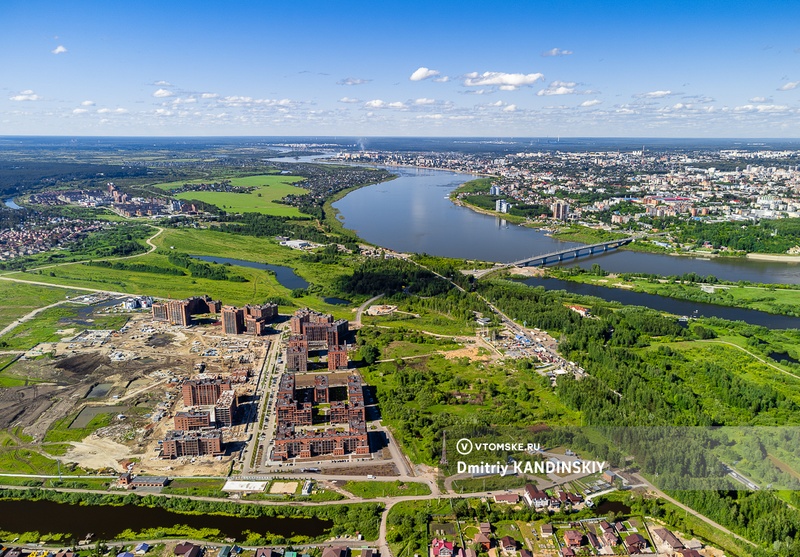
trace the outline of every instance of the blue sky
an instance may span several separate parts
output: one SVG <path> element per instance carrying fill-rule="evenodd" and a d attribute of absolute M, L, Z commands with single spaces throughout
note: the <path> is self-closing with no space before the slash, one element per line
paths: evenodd
<path fill-rule="evenodd" d="M 4 0 L 0 4 L 0 134 L 105 135 L 307 135 L 790 137 L 800 137 L 800 2 L 679 1 L 645 2 L 528 1 L 524 2 L 267 2 L 263 1 L 215 2 L 48 2 Z"/>

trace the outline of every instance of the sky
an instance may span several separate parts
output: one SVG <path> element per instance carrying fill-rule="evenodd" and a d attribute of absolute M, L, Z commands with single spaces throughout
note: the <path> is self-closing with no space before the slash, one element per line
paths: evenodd
<path fill-rule="evenodd" d="M 588 1 L 370 1 L 174 1 L 150 2 L 1 0 L 0 5 L 0 135 L 131 136 L 309 136 L 634 137 L 800 137 L 800 1 L 676 0 L 656 2 Z"/>

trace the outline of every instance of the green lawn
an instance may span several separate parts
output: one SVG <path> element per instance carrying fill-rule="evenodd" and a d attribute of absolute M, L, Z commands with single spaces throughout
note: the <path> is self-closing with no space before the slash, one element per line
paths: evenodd
<path fill-rule="evenodd" d="M 76 327 L 80 329 L 119 329 L 128 319 L 128 315 L 116 314 L 92 314 L 90 323 L 82 319 L 79 324 L 71 325 L 72 320 L 78 316 L 78 310 L 86 307 L 76 304 L 66 304 L 42 311 L 35 319 L 30 322 L 31 326 L 19 326 L 0 338 L 0 346 L 8 350 L 27 350 L 43 342 L 54 342 L 60 340 L 63 335 L 57 334 L 58 330 Z"/>
<path fill-rule="evenodd" d="M 67 296 L 75 296 L 77 291 L 72 291 L 61 288 L 54 288 L 45 286 L 24 284 L 4 280 L 0 280 L 0 325 L 0 329 L 4 328 L 18 318 L 27 314 L 33 310 L 46 306 L 58 301 L 65 300 Z"/>
<path fill-rule="evenodd" d="M 431 493 L 429 485 L 417 482 L 406 482 L 396 481 L 392 482 L 384 481 L 348 481 L 343 488 L 358 497 L 370 498 L 408 496 L 427 495 Z"/>
<path fill-rule="evenodd" d="M 321 297 L 342 295 L 335 286 L 339 278 L 349 273 L 350 259 L 344 259 L 338 264 L 313 263 L 305 260 L 303 252 L 280 245 L 272 239 L 251 237 L 203 229 L 168 229 L 153 240 L 161 252 L 136 257 L 130 262 L 170 267 L 164 252 L 171 249 L 193 255 L 221 256 L 251 261 L 287 266 L 311 284 L 305 295 L 291 300 L 295 307 L 308 307 L 344 318 L 352 318 L 351 307 L 326 304 Z M 290 290 L 279 285 L 273 273 L 268 271 L 236 266 L 234 274 L 242 276 L 249 282 L 234 282 L 120 270 L 93 267 L 72 263 L 52 269 L 53 277 L 46 271 L 41 274 L 25 273 L 13 273 L 15 278 L 125 292 L 177 299 L 205 293 L 228 304 L 241 305 L 269 300 L 278 297 L 289 301 Z M 357 304 L 359 299 L 350 297 Z M 290 308 L 282 308 L 283 313 Z"/>
<path fill-rule="evenodd" d="M 200 191 L 190 191 L 177 194 L 175 198 L 187 200 L 193 199 L 213 204 L 230 213 L 255 212 L 278 216 L 298 217 L 302 215 L 296 207 L 275 203 L 290 194 L 303 195 L 308 191 L 291 184 L 304 180 L 304 177 L 294 176 L 260 175 L 230 179 L 232 186 L 249 187 L 256 187 L 254 191 L 246 193 Z M 182 183 L 177 186 L 164 187 L 171 184 L 161 184 L 157 186 L 163 189 L 172 189 L 183 185 Z"/>
<path fill-rule="evenodd" d="M 226 481 L 219 479 L 205 479 L 183 478 L 176 478 L 161 491 L 170 494 L 193 496 L 227 498 L 229 494 L 221 490 Z"/>

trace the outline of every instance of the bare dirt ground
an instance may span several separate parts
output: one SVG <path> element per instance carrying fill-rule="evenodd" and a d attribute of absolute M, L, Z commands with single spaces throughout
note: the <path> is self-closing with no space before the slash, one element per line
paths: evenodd
<path fill-rule="evenodd" d="M 465 357 L 469 358 L 472 361 L 490 361 L 492 358 L 491 354 L 479 354 L 479 347 L 473 345 L 450 351 L 444 351 L 440 353 L 449 360 Z"/>
<path fill-rule="evenodd" d="M 274 494 L 294 494 L 297 490 L 298 482 L 286 482 L 276 481 L 271 485 L 269 493 Z"/>
<path fill-rule="evenodd" d="M 508 270 L 511 274 L 518 275 L 533 277 L 537 277 L 542 276 L 546 274 L 546 270 L 541 267 L 512 267 L 514 266 L 508 268 Z"/>
<path fill-rule="evenodd" d="M 94 469 L 100 469 L 111 468 L 118 472 L 125 471 L 119 462 L 127 458 L 141 456 L 132 453 L 130 448 L 113 440 L 92 435 L 79 442 L 71 442 L 72 447 L 61 460 L 68 462 L 74 462 L 83 468 Z"/>

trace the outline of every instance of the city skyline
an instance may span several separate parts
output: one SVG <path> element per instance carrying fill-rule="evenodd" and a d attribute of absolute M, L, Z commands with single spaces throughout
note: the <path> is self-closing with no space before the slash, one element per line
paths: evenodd
<path fill-rule="evenodd" d="M 745 2 L 676 2 L 666 5 L 621 2 L 519 3 L 440 2 L 435 5 L 408 2 L 392 6 L 306 2 L 289 5 L 261 3 L 158 5 L 151 1 L 121 6 L 92 2 L 61 3 L 9 1 L 0 6 L 4 58 L 0 89 L 0 128 L 2 135 L 244 135 L 403 136 L 796 137 L 800 118 L 800 43 L 791 24 L 800 16 L 800 6 L 785 1 L 756 6 Z"/>

